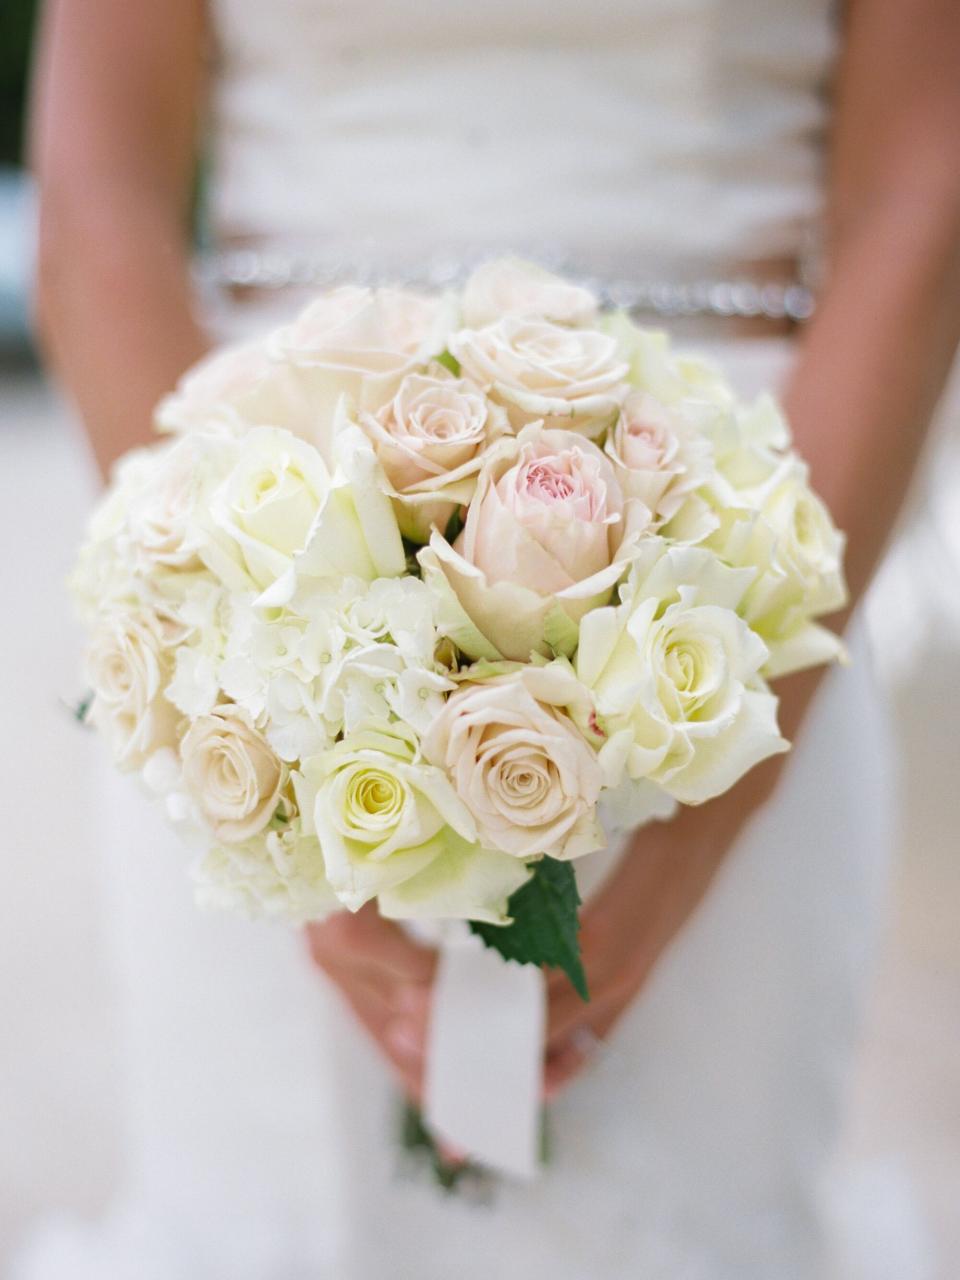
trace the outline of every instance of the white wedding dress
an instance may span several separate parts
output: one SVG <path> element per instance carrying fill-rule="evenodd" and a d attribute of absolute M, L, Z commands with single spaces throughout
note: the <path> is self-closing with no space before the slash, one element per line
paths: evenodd
<path fill-rule="evenodd" d="M 288 929 L 196 912 L 184 871 L 187 857 L 127 783 L 110 782 L 117 951 L 126 1000 L 128 1166 L 123 1195 L 108 1221 L 91 1228 L 61 1224 L 42 1232 L 14 1270 L 16 1280 L 475 1280 L 813 1280 L 842 1274 L 832 1252 L 822 1185 L 837 1128 L 891 840 L 891 784 L 885 730 L 861 644 L 851 666 L 830 674 L 775 799 L 747 830 L 700 911 L 672 947 L 606 1049 L 553 1109 L 553 1162 L 534 1184 L 502 1183 L 487 1204 L 446 1197 L 401 1166 L 395 1153 L 395 1096 L 389 1075 Z M 827 85 L 835 46 L 827 0 L 417 0 L 216 0 L 211 218 L 215 240 L 275 255 L 310 255 L 345 274 L 406 274 L 428 263 L 439 277 L 467 258 L 507 248 L 564 261 L 604 281 L 720 277 L 735 264 L 800 256 L 815 236 Z M 777 382 L 791 358 L 787 339 L 723 337 L 706 342 L 747 391 Z M 863 1241 L 844 1241 L 848 1276 L 910 1280 L 913 1264 L 883 1233 L 879 1214 Z M 276 292 L 228 309 L 224 330 L 254 325 L 290 300 Z"/>

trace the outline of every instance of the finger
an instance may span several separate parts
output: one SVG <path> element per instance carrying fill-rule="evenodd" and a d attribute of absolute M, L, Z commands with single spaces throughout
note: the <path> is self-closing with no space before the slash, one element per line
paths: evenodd
<path fill-rule="evenodd" d="M 394 976 L 407 982 L 427 984 L 431 982 L 435 971 L 437 954 L 434 949 L 414 941 L 395 923 L 380 916 L 373 904 L 368 904 L 354 919 L 361 960 L 389 970 Z"/>
<path fill-rule="evenodd" d="M 619 1011 L 612 1011 L 583 1024 L 547 1052 L 544 1071 L 544 1097 L 547 1102 L 553 1101 L 589 1064 L 602 1049 L 605 1036 L 610 1032 L 619 1015 Z"/>
<path fill-rule="evenodd" d="M 339 961 L 382 970 L 399 979 L 427 984 L 433 979 L 437 952 L 408 938 L 397 925 L 380 917 L 374 905 L 368 904 L 355 914 L 339 913 L 325 921 L 307 926 L 307 938 L 313 960 L 323 968 Z"/>
<path fill-rule="evenodd" d="M 568 1040 L 549 1053 L 545 1063 L 543 1091 L 544 1100 L 548 1103 L 552 1102 L 572 1080 L 585 1064 L 585 1056 L 572 1042 Z"/>
<path fill-rule="evenodd" d="M 609 1013 L 623 1007 L 629 1000 L 629 995 L 616 987 L 611 989 L 598 989 L 587 1004 L 571 989 L 548 998 L 547 1027 L 546 1040 L 548 1047 L 553 1047 L 565 1040 L 580 1027 L 593 1027 Z"/>
<path fill-rule="evenodd" d="M 390 1023 L 389 1018 L 384 1018 L 377 1007 L 369 1002 L 361 995 L 347 998 L 353 1012 L 393 1071 L 405 1093 L 419 1105 L 422 1093 L 422 1059 L 411 1058 L 406 1052 L 398 1051 L 394 1038 L 386 1033 Z"/>
<path fill-rule="evenodd" d="M 393 1017 L 384 1022 L 383 1039 L 396 1061 L 404 1063 L 408 1068 L 420 1070 L 423 1064 L 426 1048 L 425 1028 L 419 1026 L 409 1018 L 401 1017 Z"/>

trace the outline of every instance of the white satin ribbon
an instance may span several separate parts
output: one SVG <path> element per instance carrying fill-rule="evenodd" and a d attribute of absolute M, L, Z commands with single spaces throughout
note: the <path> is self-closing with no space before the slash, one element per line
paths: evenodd
<path fill-rule="evenodd" d="M 428 1037 L 424 1113 L 429 1128 L 438 1137 L 489 1168 L 524 1180 L 538 1175 L 546 1008 L 544 979 L 539 967 L 508 962 L 465 929 L 447 933 L 441 945 Z"/>
<path fill-rule="evenodd" d="M 440 950 L 428 1033 L 423 1114 L 429 1128 L 438 1137 L 492 1170 L 530 1181 L 540 1171 L 542 1089 L 546 1028 L 546 990 L 541 969 L 508 961 L 482 943 L 463 921 L 409 921 L 404 925 L 411 936 Z M 638 819 L 634 810 L 621 812 L 608 803 L 602 815 L 611 840 L 608 848 L 577 863 L 578 886 L 584 899 L 594 893 L 619 859 L 629 839 L 625 832 Z M 641 818 L 666 815 L 648 806 Z"/>

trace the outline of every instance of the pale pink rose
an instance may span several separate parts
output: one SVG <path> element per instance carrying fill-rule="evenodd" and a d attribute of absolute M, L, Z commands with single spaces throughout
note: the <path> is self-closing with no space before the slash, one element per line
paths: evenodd
<path fill-rule="evenodd" d="M 515 314 L 538 318 L 562 325 L 575 326 L 588 325 L 596 318 L 598 308 L 597 299 L 586 289 L 571 283 L 533 264 L 513 257 L 486 262 L 472 273 L 465 286 L 462 300 L 463 322 L 472 329 L 480 328 L 505 316 Z"/>
<path fill-rule="evenodd" d="M 434 525 L 443 530 L 458 506 L 469 504 L 475 489 L 477 476 L 492 443 L 509 430 L 503 410 L 490 402 L 473 382 L 448 375 L 440 366 L 434 366 L 428 375 L 408 374 L 393 399 L 375 415 L 362 414 L 358 420 L 370 439 L 393 493 L 396 515 L 402 532 L 413 541 L 426 542 Z"/>
<path fill-rule="evenodd" d="M 646 391 L 634 391 L 625 399 L 617 421 L 607 437 L 605 451 L 615 465 L 619 482 L 624 493 L 644 503 L 658 526 L 670 521 L 712 473 L 712 456 L 710 444 L 693 426 L 685 421 L 680 410 L 667 406 Z"/>
<path fill-rule="evenodd" d="M 606 602 L 625 568 L 624 559 L 648 515 L 638 504 L 626 504 L 611 462 L 598 447 L 575 433 L 543 429 L 535 424 L 504 444 L 483 469 L 461 534 L 452 548 L 438 532 L 420 556 L 425 576 L 449 606 L 451 594 L 478 634 L 457 633 L 453 638 L 471 657 L 499 655 L 527 661 L 532 651 L 573 650 L 578 620 L 590 609 Z"/>
<path fill-rule="evenodd" d="M 600 436 L 614 421 L 627 388 L 628 365 L 621 359 L 616 338 L 593 329 L 573 329 L 521 315 L 509 315 L 485 328 L 460 330 L 450 341 L 450 348 L 465 374 L 482 386 L 493 400 L 503 405 L 515 431 L 536 420 L 548 426 L 574 429 L 592 437 Z"/>
<path fill-rule="evenodd" d="M 218 839 L 228 844 L 241 843 L 260 832 L 269 822 L 277 807 L 283 782 L 283 767 L 265 739 L 250 723 L 237 706 L 222 704 L 193 721 L 180 746 L 184 785 L 202 817 Z"/>
<path fill-rule="evenodd" d="M 423 739 L 425 758 L 444 768 L 475 822 L 481 844 L 524 860 L 544 855 L 568 859 L 602 848 L 606 841 L 595 814 L 603 776 L 595 754 L 575 725 L 566 708 L 590 700 L 568 666 L 554 663 L 465 685 L 451 695 Z"/>
<path fill-rule="evenodd" d="M 376 412 L 395 395 L 404 375 L 424 367 L 430 359 L 444 351 L 453 314 L 449 298 L 429 297 L 401 289 L 343 286 L 320 296 L 302 312 L 295 321 L 273 335 L 270 346 L 273 357 L 296 369 L 312 406 L 324 421 L 331 421 L 339 396 L 347 394 L 359 410 Z"/>
<path fill-rule="evenodd" d="M 321 446 L 324 440 L 317 435 L 317 421 L 292 370 L 272 358 L 266 342 L 258 340 L 224 347 L 201 360 L 181 378 L 175 391 L 161 401 L 154 416 L 157 427 L 161 432 L 182 433 L 201 431 L 239 432 L 260 425 L 281 426 Z"/>

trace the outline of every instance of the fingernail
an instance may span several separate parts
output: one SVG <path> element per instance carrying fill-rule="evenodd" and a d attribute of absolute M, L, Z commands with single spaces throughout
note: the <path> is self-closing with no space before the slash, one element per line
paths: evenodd
<path fill-rule="evenodd" d="M 388 1024 L 385 1030 L 385 1039 L 394 1052 L 406 1058 L 420 1058 L 422 1054 L 422 1041 L 413 1023 L 404 1019 L 396 1019 Z"/>
<path fill-rule="evenodd" d="M 465 1164 L 468 1160 L 467 1151 L 442 1141 L 438 1144 L 442 1156 L 447 1163 L 454 1164 Z"/>

